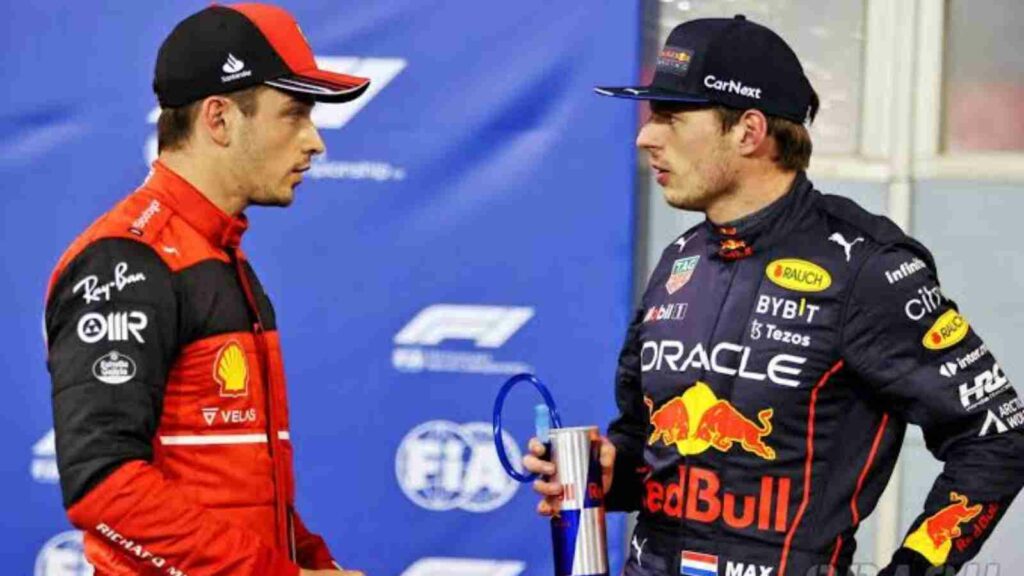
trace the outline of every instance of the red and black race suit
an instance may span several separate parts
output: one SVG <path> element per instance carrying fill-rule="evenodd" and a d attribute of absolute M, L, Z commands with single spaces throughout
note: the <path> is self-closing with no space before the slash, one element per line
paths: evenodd
<path fill-rule="evenodd" d="M 334 560 L 322 539 L 306 529 L 293 509 L 294 487 L 284 372 L 273 307 L 238 245 L 247 221 L 226 215 L 183 179 L 157 161 L 145 184 L 89 227 L 66 251 L 53 273 L 47 298 L 46 321 L 58 465 L 65 506 L 74 525 L 85 532 L 86 556 L 100 575 L 156 574 L 203 575 L 297 575 L 300 567 L 331 568 Z"/>

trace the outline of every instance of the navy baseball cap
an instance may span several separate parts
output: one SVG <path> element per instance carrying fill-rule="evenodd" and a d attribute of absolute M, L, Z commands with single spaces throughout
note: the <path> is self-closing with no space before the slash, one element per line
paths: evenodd
<path fill-rule="evenodd" d="M 696 19 L 681 24 L 673 29 L 659 55 L 652 83 L 647 86 L 594 88 L 598 94 L 630 99 L 668 101 L 698 104 L 718 104 L 737 109 L 758 109 L 768 115 L 781 117 L 799 123 L 812 120 L 817 113 L 818 99 L 795 53 L 781 37 L 768 28 L 738 15 L 733 18 Z"/>

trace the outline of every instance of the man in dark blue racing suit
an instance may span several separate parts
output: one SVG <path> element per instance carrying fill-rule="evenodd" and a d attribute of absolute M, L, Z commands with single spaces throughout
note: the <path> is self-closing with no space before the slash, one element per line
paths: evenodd
<path fill-rule="evenodd" d="M 1024 404 L 974 329 L 942 291 L 931 254 L 886 218 L 871 215 L 848 199 L 818 193 L 804 175 L 812 147 L 803 122 L 813 119 L 819 102 L 794 53 L 776 33 L 741 17 L 692 21 L 677 27 L 668 38 L 651 86 L 597 89 L 605 95 L 651 100 L 651 118 L 641 129 L 636 145 L 646 150 L 669 205 L 706 212 L 707 218 L 666 248 L 650 279 L 620 356 L 615 388 L 620 415 L 611 425 L 603 454 L 608 510 L 640 511 L 624 573 L 628 576 L 792 576 L 849 574 L 858 524 L 873 510 L 893 471 L 908 422 L 922 427 L 929 450 L 946 465 L 884 575 L 953 574 L 977 552 L 1024 483 Z M 534 488 L 546 497 L 538 507 L 543 515 L 556 510 L 560 486 L 541 479 Z M 555 467 L 537 458 L 544 450 L 534 441 L 524 464 L 533 471 L 552 474 Z"/>

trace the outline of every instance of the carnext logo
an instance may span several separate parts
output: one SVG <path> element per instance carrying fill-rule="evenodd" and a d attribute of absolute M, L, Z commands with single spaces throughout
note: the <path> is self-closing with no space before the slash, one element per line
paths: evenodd
<path fill-rule="evenodd" d="M 719 80 L 713 75 L 707 75 L 704 80 L 704 85 L 708 88 L 725 92 L 729 92 L 750 98 L 761 99 L 761 88 L 757 88 L 743 85 L 742 82 L 735 80 Z"/>

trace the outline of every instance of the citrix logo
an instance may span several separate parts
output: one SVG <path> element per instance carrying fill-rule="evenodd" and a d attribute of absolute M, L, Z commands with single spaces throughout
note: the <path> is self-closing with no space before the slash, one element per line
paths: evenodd
<path fill-rule="evenodd" d="M 913 298 L 905 303 L 905 313 L 908 318 L 915 321 L 920 320 L 929 314 L 938 310 L 945 299 L 938 285 L 933 287 L 922 287 L 917 290 L 917 298 Z"/>

